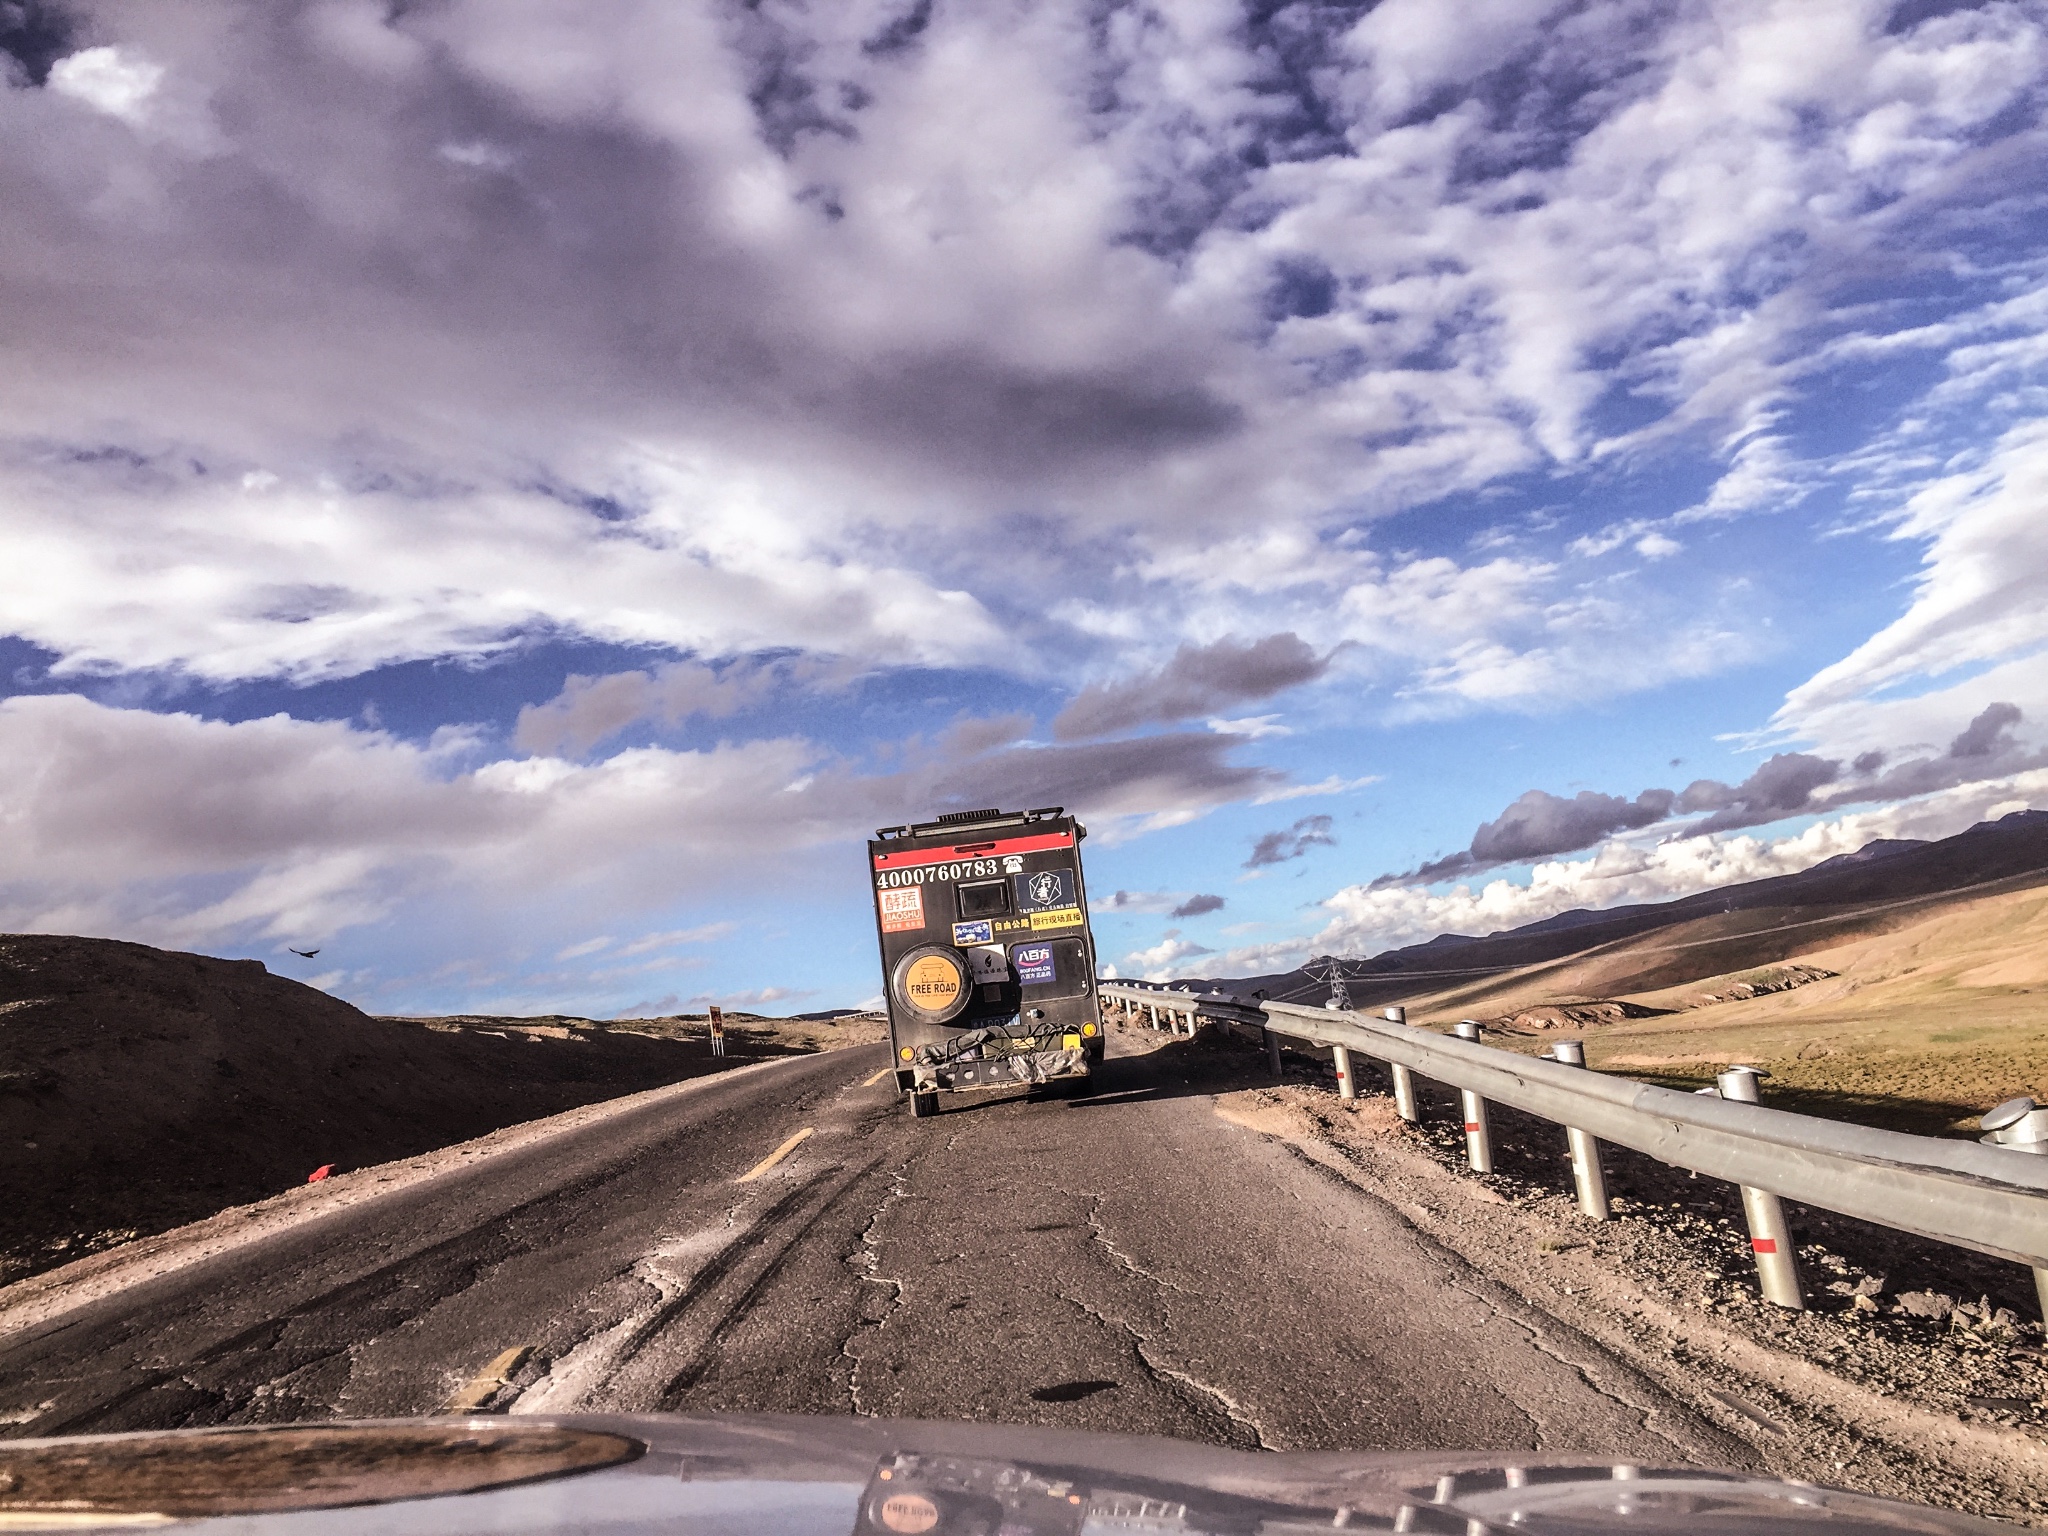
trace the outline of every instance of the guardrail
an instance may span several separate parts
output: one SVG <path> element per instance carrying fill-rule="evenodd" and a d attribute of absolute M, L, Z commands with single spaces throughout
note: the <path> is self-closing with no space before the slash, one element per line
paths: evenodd
<path fill-rule="evenodd" d="M 1281 1035 L 1333 1051 L 1342 1092 L 1352 1082 L 1350 1055 L 1364 1054 L 1389 1066 L 1402 1118 L 1418 1119 L 1410 1072 L 1449 1086 L 1464 1094 L 1468 1154 L 1476 1167 L 1490 1153 L 1483 1103 L 1495 1101 L 1568 1128 L 1582 1208 L 1598 1219 L 1607 1213 L 1597 1142 L 1613 1142 L 1672 1165 L 1740 1185 L 1767 1299 L 1792 1308 L 1804 1305 L 1778 1197 L 2026 1265 L 2048 1314 L 2048 1157 L 2026 1156 L 2027 1135 L 1993 1132 L 2014 1145 L 1986 1145 L 1890 1132 L 1771 1108 L 1755 1103 L 1754 1071 L 1738 1068 L 1722 1074 L 1721 1095 L 1687 1093 L 1589 1071 L 1582 1064 L 1531 1057 L 1478 1043 L 1476 1025 L 1461 1039 L 1406 1025 L 1397 1007 L 1383 1017 L 1107 980 L 1098 993 L 1127 1007 L 1181 1015 L 1193 1022 L 1206 1018 L 1261 1030 L 1277 1075 Z M 2028 1123 L 2048 1116 L 2029 1101 L 2015 1101 Z M 1589 1200 L 1589 1171 L 1598 1196 Z"/>

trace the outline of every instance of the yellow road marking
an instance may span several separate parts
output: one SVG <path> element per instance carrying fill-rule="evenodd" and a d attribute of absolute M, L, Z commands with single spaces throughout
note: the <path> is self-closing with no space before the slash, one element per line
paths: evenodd
<path fill-rule="evenodd" d="M 891 1067 L 885 1067 L 866 1079 L 860 1086 L 864 1087 L 871 1086 L 886 1076 L 890 1075 L 895 1069 Z"/>
<path fill-rule="evenodd" d="M 805 1127 L 791 1136 L 766 1157 L 739 1178 L 736 1182 L 750 1182 L 766 1173 L 793 1151 L 798 1145 L 813 1134 L 813 1128 Z"/>
<path fill-rule="evenodd" d="M 522 1345 L 504 1350 L 449 1399 L 441 1411 L 451 1413 L 472 1412 L 505 1385 L 531 1352 L 531 1347 Z"/>

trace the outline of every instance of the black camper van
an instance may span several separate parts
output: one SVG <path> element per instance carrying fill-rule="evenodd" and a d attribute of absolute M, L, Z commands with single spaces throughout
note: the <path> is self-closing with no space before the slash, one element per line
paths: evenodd
<path fill-rule="evenodd" d="M 1095 983 L 1095 959 L 1079 850 L 1087 830 L 1060 807 L 1016 813 L 988 810 L 943 815 L 931 822 L 881 829 L 868 847 L 896 1080 L 920 1118 L 937 1112 L 938 1094 L 1059 1081 L 1085 1093 L 1104 1047 Z"/>

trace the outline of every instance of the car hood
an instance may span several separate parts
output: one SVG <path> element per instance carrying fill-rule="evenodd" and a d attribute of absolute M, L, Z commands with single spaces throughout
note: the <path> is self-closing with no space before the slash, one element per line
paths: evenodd
<path fill-rule="evenodd" d="M 172 1523 L 209 1532 L 347 1532 L 354 1536 L 449 1536 L 459 1533 L 709 1536 L 1172 1536 L 1200 1532 L 1267 1536 L 1344 1528 L 1480 1536 L 1492 1531 L 1558 1536 L 1628 1531 L 1763 1533 L 1983 1533 L 2008 1529 L 1986 1520 L 1819 1487 L 1698 1468 L 1603 1463 L 1581 1457 L 1516 1453 L 1247 1453 L 1173 1441 L 1003 1425 L 832 1418 L 571 1415 L 321 1423 L 0 1442 L 0 1530 L 133 1528 Z"/>

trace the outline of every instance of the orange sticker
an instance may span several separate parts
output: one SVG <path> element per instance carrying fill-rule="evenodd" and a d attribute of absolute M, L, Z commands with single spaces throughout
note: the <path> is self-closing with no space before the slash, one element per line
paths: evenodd
<path fill-rule="evenodd" d="M 962 991 L 963 979 L 958 965 L 945 956 L 928 954 L 914 961 L 905 974 L 904 990 L 909 1001 L 922 1011 L 936 1013 L 942 1011 L 952 1004 Z"/>
<path fill-rule="evenodd" d="M 933 1501 L 921 1495 L 899 1492 L 882 1501 L 880 1512 L 882 1523 L 892 1531 L 908 1536 L 918 1536 L 933 1529 L 938 1522 L 939 1512 Z"/>
<path fill-rule="evenodd" d="M 878 899 L 882 931 L 886 933 L 924 929 L 926 923 L 922 902 L 922 888 L 916 886 L 879 890 Z"/>

